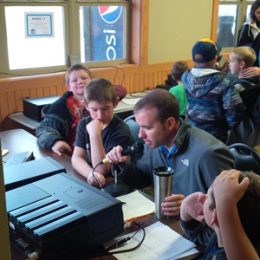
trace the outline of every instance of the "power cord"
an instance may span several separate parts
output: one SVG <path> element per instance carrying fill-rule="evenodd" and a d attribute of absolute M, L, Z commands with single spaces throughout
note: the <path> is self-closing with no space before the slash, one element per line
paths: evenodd
<path fill-rule="evenodd" d="M 131 236 L 126 237 L 121 239 L 114 244 L 112 245 L 108 248 L 105 250 L 109 251 L 115 248 L 117 248 L 121 246 L 125 243 L 130 240 L 141 230 L 143 231 L 143 236 L 142 238 L 137 245 L 133 247 L 128 249 L 120 250 L 109 252 L 107 253 L 110 254 L 118 254 L 132 251 L 140 247 L 143 242 L 145 238 L 146 233 L 145 232 L 145 228 L 141 225 L 135 222 L 133 222 L 131 223 L 135 225 L 140 228 Z M 104 255 L 106 255 L 105 253 Z"/>
<path fill-rule="evenodd" d="M 95 254 L 90 257 L 91 258 L 101 257 L 109 255 L 118 254 L 132 251 L 140 247 L 143 242 L 145 238 L 145 231 L 144 227 L 139 224 L 135 222 L 133 222 L 131 223 L 139 228 L 132 236 L 129 236 L 121 239 L 112 245 L 105 249 L 105 252 L 103 252 L 99 254 Z M 109 250 L 111 250 L 120 246 L 121 246 L 128 241 L 134 237 L 141 229 L 143 232 L 143 236 L 142 238 L 137 245 L 131 248 L 123 250 L 119 250 L 110 252 Z"/>

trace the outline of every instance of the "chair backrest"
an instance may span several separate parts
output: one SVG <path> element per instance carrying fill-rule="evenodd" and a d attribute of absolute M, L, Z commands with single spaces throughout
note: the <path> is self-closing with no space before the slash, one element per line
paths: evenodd
<path fill-rule="evenodd" d="M 142 139 L 138 137 L 139 130 L 139 126 L 136 122 L 135 120 L 135 116 L 133 115 L 131 115 L 127 117 L 124 120 L 124 122 L 128 125 L 134 142 L 142 142 L 143 144 L 143 140 Z"/>
<path fill-rule="evenodd" d="M 241 143 L 236 143 L 229 146 L 230 151 L 234 157 L 235 161 L 235 169 L 243 171 L 253 171 L 258 174 L 260 174 L 260 157 L 255 150 L 251 147 L 245 144 Z"/>

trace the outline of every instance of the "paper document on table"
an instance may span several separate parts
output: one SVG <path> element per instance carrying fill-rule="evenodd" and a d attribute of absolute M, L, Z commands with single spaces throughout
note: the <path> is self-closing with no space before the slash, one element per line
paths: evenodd
<path fill-rule="evenodd" d="M 5 156 L 9 151 L 6 149 L 2 149 L 1 153 L 2 151 L 2 156 Z"/>
<path fill-rule="evenodd" d="M 122 206 L 124 218 L 124 221 L 129 220 L 129 219 L 145 215 L 152 213 L 155 211 L 155 206 L 154 202 L 150 200 L 143 195 L 138 191 L 133 191 L 135 192 L 129 193 L 129 194 L 117 197 L 117 199 L 124 203 Z"/>
<path fill-rule="evenodd" d="M 195 244 L 185 238 L 167 226 L 158 221 L 155 223 L 145 228 L 145 237 L 144 241 L 140 247 L 133 251 L 128 252 L 114 255 L 117 259 L 122 260 L 127 260 L 132 259 L 137 260 L 150 259 L 148 260 L 158 259 L 162 260 L 175 259 L 179 258 L 185 255 L 190 255 L 198 252 L 196 248 L 195 249 Z M 127 242 L 125 246 L 115 249 L 120 251 L 122 250 L 131 248 L 137 245 L 144 235 L 141 229 L 132 239 Z M 134 232 L 126 235 L 131 237 Z M 113 250 L 111 253 L 113 254 Z"/>
<path fill-rule="evenodd" d="M 122 99 L 122 102 L 128 105 L 135 105 L 141 98 L 140 97 L 134 98 L 129 98 L 125 97 L 127 98 Z"/>

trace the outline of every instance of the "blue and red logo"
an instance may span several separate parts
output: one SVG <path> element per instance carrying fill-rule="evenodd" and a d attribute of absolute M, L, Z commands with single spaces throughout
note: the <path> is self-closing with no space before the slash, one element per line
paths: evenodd
<path fill-rule="evenodd" d="M 120 17 L 121 16 L 123 7 L 121 6 L 98 6 L 99 13 L 103 21 L 107 23 L 112 24 L 116 22 Z"/>

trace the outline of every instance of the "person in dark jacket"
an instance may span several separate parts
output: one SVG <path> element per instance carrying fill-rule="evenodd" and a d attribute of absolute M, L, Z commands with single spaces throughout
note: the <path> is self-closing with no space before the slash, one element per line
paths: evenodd
<path fill-rule="evenodd" d="M 243 24 L 239 31 L 238 37 L 236 46 L 247 46 L 251 47 L 255 50 L 257 57 L 257 59 L 255 63 L 256 66 L 259 66 L 259 60 L 258 60 L 260 45 L 260 33 L 259 35 L 260 29 L 260 1 L 256 0 L 252 5 L 250 11 L 250 19 Z"/>
<path fill-rule="evenodd" d="M 244 106 L 242 101 L 238 92 L 231 83 L 220 71 L 215 69 L 215 65 L 217 60 L 217 48 L 214 42 L 209 39 L 201 39 L 192 47 L 192 56 L 195 66 L 190 70 L 185 72 L 182 77 L 182 81 L 185 87 L 188 102 L 187 111 L 188 121 L 191 125 L 202 129 L 208 132 L 220 140 L 225 143 L 227 140 L 228 130 L 237 126 L 240 122 L 244 113 Z"/>
<path fill-rule="evenodd" d="M 88 113 L 85 107 L 83 95 L 85 86 L 91 81 L 91 73 L 87 68 L 80 64 L 76 64 L 69 68 L 65 77 L 67 89 L 68 91 L 64 93 L 64 95 L 46 109 L 43 121 L 40 124 L 36 131 L 36 135 L 39 145 L 43 148 L 50 150 L 59 155 L 63 153 L 71 154 L 76 134 L 76 129 L 80 119 L 88 115 Z"/>

